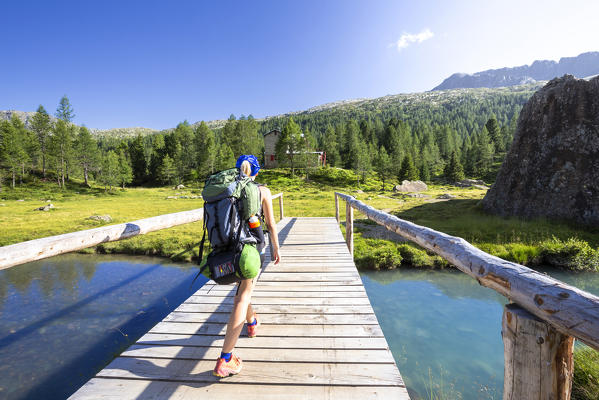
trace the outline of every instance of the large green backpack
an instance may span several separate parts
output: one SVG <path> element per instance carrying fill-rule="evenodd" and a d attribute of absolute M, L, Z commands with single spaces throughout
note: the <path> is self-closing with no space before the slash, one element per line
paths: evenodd
<path fill-rule="evenodd" d="M 226 284 L 244 278 L 252 278 L 256 276 L 260 267 L 259 255 L 255 247 L 257 240 L 250 232 L 248 221 L 251 216 L 259 214 L 261 209 L 259 188 L 253 181 L 237 168 L 233 168 L 216 173 L 207 178 L 202 194 L 204 201 L 204 236 L 200 245 L 199 263 L 205 264 L 201 270 L 210 273 L 210 277 L 218 283 Z M 203 250 L 206 232 L 211 246 L 211 253 L 204 259 Z"/>

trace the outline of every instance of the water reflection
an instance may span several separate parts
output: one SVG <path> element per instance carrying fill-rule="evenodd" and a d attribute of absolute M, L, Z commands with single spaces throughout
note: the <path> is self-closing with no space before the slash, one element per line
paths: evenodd
<path fill-rule="evenodd" d="M 30 398 L 65 398 L 128 346 L 187 298 L 192 292 L 190 284 L 198 269 L 186 264 L 176 265 L 157 258 L 77 255 L 67 255 L 0 271 L 0 379 L 0 397 L 9 399 Z M 193 288 L 201 286 L 204 281 L 200 277 Z"/>
<path fill-rule="evenodd" d="M 435 398 L 432 393 L 444 399 L 457 399 L 472 400 L 501 398 L 503 385 L 503 345 L 501 337 L 501 322 L 503 307 L 507 300 L 493 290 L 480 286 L 477 281 L 458 271 L 436 271 L 396 270 L 392 271 L 361 272 L 366 290 L 396 361 L 413 399 L 426 398 Z M 595 294 L 599 294 L 599 273 L 574 274 L 561 271 L 546 270 L 553 277 Z"/>

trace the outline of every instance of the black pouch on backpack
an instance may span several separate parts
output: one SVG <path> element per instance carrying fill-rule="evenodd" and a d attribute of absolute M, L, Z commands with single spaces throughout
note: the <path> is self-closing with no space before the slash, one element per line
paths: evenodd
<path fill-rule="evenodd" d="M 231 251 L 215 252 L 211 252 L 207 257 L 207 262 L 206 266 L 209 270 L 211 278 L 217 283 L 225 285 L 241 281 L 239 263 L 241 252 L 230 250 Z"/>

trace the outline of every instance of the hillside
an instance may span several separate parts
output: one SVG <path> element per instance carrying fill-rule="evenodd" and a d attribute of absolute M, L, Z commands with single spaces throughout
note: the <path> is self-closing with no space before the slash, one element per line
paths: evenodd
<path fill-rule="evenodd" d="M 326 124 L 346 121 L 350 119 L 377 119 L 386 120 L 392 118 L 402 119 L 407 121 L 416 120 L 424 113 L 436 123 L 450 123 L 454 125 L 459 122 L 451 122 L 451 116 L 459 116 L 469 109 L 480 109 L 482 118 L 494 112 L 500 121 L 507 122 L 532 94 L 542 86 L 544 81 L 526 85 L 498 88 L 474 88 L 404 94 L 389 95 L 377 98 L 344 100 L 323 104 L 301 111 L 292 112 L 256 119 L 260 124 L 260 132 L 265 133 L 276 127 L 281 127 L 286 119 L 291 116 L 303 126 L 308 127 L 318 135 L 326 129 Z M 159 130 L 142 127 L 132 127 L 128 128 L 116 128 L 104 130 L 90 129 L 91 134 L 98 138 L 114 138 L 123 139 L 150 135 L 160 132 L 167 132 L 173 129 Z M 0 112 L 0 120 L 9 120 L 14 113 L 28 126 L 34 112 L 9 110 Z M 228 120 L 206 121 L 207 126 L 214 130 L 222 129 Z M 201 121 L 196 121 L 191 127 L 199 125 Z M 506 105 L 509 111 L 501 112 Z M 476 125 L 486 122 L 481 119 Z"/>
<path fill-rule="evenodd" d="M 536 60 L 530 65 L 525 65 L 509 68 L 492 69 L 474 73 L 475 74 L 456 73 L 447 78 L 439 85 L 432 89 L 432 91 L 461 88 L 474 88 L 485 87 L 490 88 L 510 86 L 534 83 L 541 80 L 545 81 L 568 74 L 572 75 L 579 78 L 583 78 L 599 74 L 599 52 L 587 52 L 574 57 L 563 57 L 557 62 L 549 60 Z"/>

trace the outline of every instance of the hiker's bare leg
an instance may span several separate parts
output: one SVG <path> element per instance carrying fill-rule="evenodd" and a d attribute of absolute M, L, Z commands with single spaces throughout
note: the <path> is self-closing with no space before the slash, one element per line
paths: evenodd
<path fill-rule="evenodd" d="M 251 304 L 249 304 L 247 308 L 246 317 L 246 322 L 251 323 L 253 322 L 253 318 L 254 312 L 253 308 Z"/>
<path fill-rule="evenodd" d="M 224 342 L 222 352 L 229 353 L 233 350 L 243 327 L 245 317 L 250 303 L 253 286 L 250 279 L 240 281 L 239 290 L 234 300 L 233 310 L 232 311 L 228 323 Z"/>
<path fill-rule="evenodd" d="M 248 323 L 252 323 L 253 321 L 254 310 L 251 304 L 251 302 L 248 306 L 246 314 L 246 322 Z M 252 292 L 254 287 L 257 281 L 257 277 L 252 280 Z"/>

